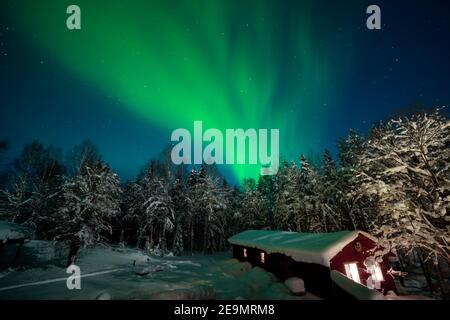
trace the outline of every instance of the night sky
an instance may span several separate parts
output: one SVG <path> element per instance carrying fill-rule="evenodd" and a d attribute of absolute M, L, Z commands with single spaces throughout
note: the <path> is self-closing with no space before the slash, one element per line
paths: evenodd
<path fill-rule="evenodd" d="M 450 1 L 359 1 L 213 0 L 110 1 L 77 0 L 43 1 L 0 0 L 0 139 L 9 139 L 11 157 L 19 152 L 23 145 L 35 139 L 67 149 L 89 137 L 99 147 L 103 156 L 124 180 L 133 178 L 144 163 L 161 152 L 169 142 L 172 130 L 182 127 L 192 130 L 193 120 L 202 120 L 204 128 L 280 128 L 280 154 L 289 159 L 297 159 L 300 154 L 320 154 L 325 147 L 335 153 L 337 139 L 346 136 L 350 127 L 366 132 L 373 123 L 418 105 L 434 107 L 448 105 L 450 98 Z M 66 7 L 71 4 L 79 4 L 82 14 L 82 30 L 70 31 L 66 28 Z M 369 4 L 379 4 L 382 14 L 382 30 L 368 30 L 366 9 Z M 255 175 L 259 168 L 235 165 L 224 170 L 232 180 Z"/>

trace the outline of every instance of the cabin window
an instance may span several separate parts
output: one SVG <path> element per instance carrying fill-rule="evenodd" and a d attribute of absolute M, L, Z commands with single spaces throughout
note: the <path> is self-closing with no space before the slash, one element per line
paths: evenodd
<path fill-rule="evenodd" d="M 383 276 L 382 271 L 378 263 L 375 264 L 368 268 L 369 273 L 372 275 L 373 280 L 378 281 L 384 281 L 384 277 Z"/>
<path fill-rule="evenodd" d="M 265 254 L 266 253 L 262 252 L 260 254 L 260 259 L 261 263 L 265 263 Z"/>
<path fill-rule="evenodd" d="M 357 263 L 347 263 L 349 264 L 345 264 L 345 269 L 347 277 L 358 283 L 360 283 L 360 278 Z"/>
<path fill-rule="evenodd" d="M 373 289 L 381 289 L 381 282 L 384 281 L 383 275 L 380 267 L 377 263 L 367 268 L 367 272 L 371 274 L 370 275 L 367 279 L 367 287 Z"/>
<path fill-rule="evenodd" d="M 247 250 L 245 247 L 243 250 L 243 257 L 246 258 L 247 258 Z"/>

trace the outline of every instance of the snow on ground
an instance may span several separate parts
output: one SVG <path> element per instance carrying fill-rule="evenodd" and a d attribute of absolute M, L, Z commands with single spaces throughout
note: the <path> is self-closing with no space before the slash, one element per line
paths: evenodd
<path fill-rule="evenodd" d="M 347 292 L 354 297 L 360 300 L 385 300 L 385 296 L 381 293 L 375 289 L 371 289 L 352 280 L 343 274 L 337 271 L 333 270 L 331 272 L 331 277 L 335 284 Z"/>
<path fill-rule="evenodd" d="M 231 253 L 175 257 L 162 257 L 148 256 L 139 250 L 127 248 L 104 248 L 86 249 L 81 252 L 77 264 L 81 270 L 81 290 L 67 290 L 66 283 L 68 275 L 64 266 L 64 254 L 58 254 L 48 242 L 27 241 L 24 252 L 25 256 L 21 258 L 22 268 L 0 271 L 0 299 L 92 299 L 109 297 L 113 299 L 277 299 L 318 299 L 309 293 L 303 296 L 294 296 L 284 284 L 280 282 L 271 274 L 258 267 L 253 268 L 247 263 L 242 263 L 230 258 Z M 32 253 L 38 256 L 38 260 L 26 258 Z"/>
<path fill-rule="evenodd" d="M 399 295 L 404 296 L 417 297 L 421 296 L 421 299 L 427 297 L 440 300 L 442 297 L 441 293 L 436 290 L 432 293 L 429 288 L 420 266 L 416 266 L 410 265 L 407 269 L 407 275 L 404 279 L 404 286 L 401 285 L 400 281 L 396 280 L 396 285 Z M 434 283 L 435 289 L 439 289 L 437 282 L 436 284 L 437 279 L 434 279 Z"/>
<path fill-rule="evenodd" d="M 30 233 L 30 231 L 26 228 L 20 225 L 13 223 L 5 221 L 0 221 L 0 241 L 13 240 L 21 239 L 29 237 Z"/>

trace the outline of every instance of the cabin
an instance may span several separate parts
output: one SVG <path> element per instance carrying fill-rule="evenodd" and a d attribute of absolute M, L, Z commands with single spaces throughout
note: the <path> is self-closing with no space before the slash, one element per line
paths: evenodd
<path fill-rule="evenodd" d="M 373 260 L 373 251 L 379 248 L 375 239 L 367 233 L 359 231 L 346 231 L 327 233 L 305 233 L 258 230 L 247 230 L 228 239 L 233 248 L 233 257 L 241 261 L 248 261 L 254 266 L 258 266 L 272 273 L 282 281 L 292 277 L 298 277 L 303 279 L 307 291 L 325 299 L 355 299 L 344 287 L 333 281 L 332 272 L 342 274 L 356 283 L 384 294 L 390 291 L 396 292 L 395 282 L 388 272 L 389 268 L 388 259 L 392 254 L 387 254 L 380 263 Z"/>

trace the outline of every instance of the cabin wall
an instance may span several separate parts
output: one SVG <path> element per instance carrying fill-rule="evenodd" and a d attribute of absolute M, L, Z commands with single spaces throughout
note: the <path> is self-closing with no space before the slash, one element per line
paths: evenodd
<path fill-rule="evenodd" d="M 311 263 L 295 262 L 295 272 L 296 276 L 302 278 L 304 281 L 306 290 L 322 298 L 327 299 L 334 299 L 333 286 L 330 274 L 330 269 L 324 266 L 317 264 Z"/>
<path fill-rule="evenodd" d="M 357 301 L 358 299 L 354 296 L 348 292 L 346 291 L 336 284 L 333 283 L 333 288 L 334 298 L 335 300 L 344 301 Z"/>
<path fill-rule="evenodd" d="M 344 264 L 349 263 L 357 263 L 361 283 L 365 285 L 367 280 L 370 275 L 365 270 L 364 261 L 374 253 L 370 252 L 376 247 L 376 243 L 372 240 L 359 233 L 358 237 L 351 242 L 340 251 L 330 262 L 331 270 L 337 270 L 345 275 L 346 273 Z M 387 270 L 389 269 L 388 256 L 385 256 L 382 263 L 379 265 L 383 274 L 384 281 L 381 282 L 381 288 L 384 293 L 390 290 L 396 292 L 395 282 L 391 276 L 387 274 Z"/>
<path fill-rule="evenodd" d="M 250 248 L 233 244 L 233 257 L 241 261 L 247 261 L 254 266 L 258 266 L 274 274 L 281 282 L 291 277 L 298 277 L 304 279 L 306 291 L 325 299 L 333 299 L 334 296 L 333 287 L 330 274 L 330 269 L 319 264 L 296 262 L 291 258 L 283 254 L 277 253 L 266 254 L 265 263 L 261 263 L 260 258 L 260 253 L 265 251 L 255 248 Z M 247 258 L 245 258 L 243 253 L 245 247 L 247 250 Z M 341 296 L 345 296 L 343 293 Z"/>
<path fill-rule="evenodd" d="M 246 248 L 247 250 L 247 257 L 244 257 L 244 248 L 246 247 L 241 246 L 233 245 L 233 257 L 237 259 L 241 262 L 246 261 L 250 263 L 254 266 L 257 266 L 262 268 L 266 268 L 266 263 L 261 263 L 260 258 L 260 253 L 265 252 L 261 250 L 256 248 Z"/>

